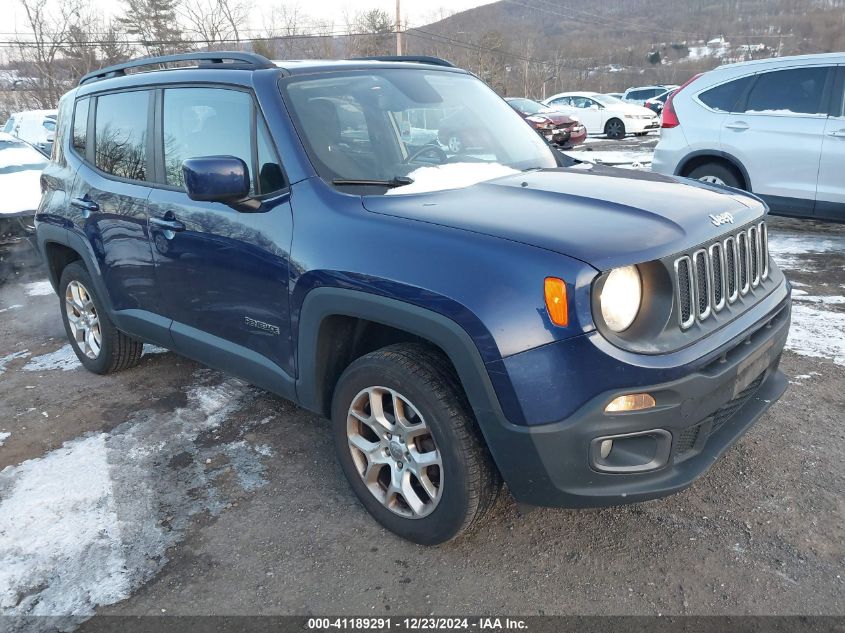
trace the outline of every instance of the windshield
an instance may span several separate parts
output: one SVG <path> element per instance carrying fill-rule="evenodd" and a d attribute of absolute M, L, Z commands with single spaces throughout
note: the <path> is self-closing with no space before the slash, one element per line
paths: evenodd
<path fill-rule="evenodd" d="M 556 167 L 555 157 L 545 141 L 524 122 L 520 116 L 481 81 L 469 75 L 454 72 L 399 69 L 386 69 L 373 72 L 342 72 L 290 79 L 283 84 L 283 90 L 292 110 L 295 125 L 321 178 L 339 185 L 354 186 L 362 183 L 338 181 L 371 181 L 393 186 L 404 183 L 413 171 L 426 166 L 456 167 L 468 163 L 496 164 L 516 170 Z"/>
<path fill-rule="evenodd" d="M 621 100 L 609 95 L 599 94 L 591 95 L 591 98 L 603 105 L 610 106 L 618 104 L 622 102 Z"/>

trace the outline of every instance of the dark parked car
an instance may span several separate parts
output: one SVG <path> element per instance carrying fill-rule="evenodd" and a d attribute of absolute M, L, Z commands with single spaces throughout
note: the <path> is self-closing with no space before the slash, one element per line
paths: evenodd
<path fill-rule="evenodd" d="M 43 175 L 44 193 L 36 219 L 38 244 L 46 262 L 69 340 L 84 367 L 101 375 L 135 365 L 146 340 L 235 375 L 329 418 L 338 461 L 363 506 L 385 527 L 417 543 L 441 543 L 478 524 L 506 481 L 510 494 L 524 504 L 582 508 L 637 502 L 681 491 L 708 469 L 782 395 L 787 383 L 778 367 L 790 320 L 790 286 L 768 254 L 765 204 L 736 190 L 674 177 L 570 162 L 535 133 L 481 79 L 435 58 L 271 62 L 255 54 L 216 52 L 137 60 L 91 73 L 61 99 L 55 152 Z M 470 156 L 434 142 L 409 150 L 402 137 L 438 130 L 443 119 L 463 110 L 485 148 Z M 183 67 L 130 73 L 178 60 Z"/>
<path fill-rule="evenodd" d="M 677 88 L 673 88 L 666 91 L 655 97 L 649 98 L 644 102 L 644 106 L 658 114 L 662 113 L 664 107 L 667 99 L 679 89 Z"/>
<path fill-rule="evenodd" d="M 539 133 L 551 143 L 566 148 L 570 148 L 583 143 L 587 136 L 587 131 L 576 115 L 563 113 L 530 99 L 524 98 L 505 98 L 509 105 L 515 110 Z"/>

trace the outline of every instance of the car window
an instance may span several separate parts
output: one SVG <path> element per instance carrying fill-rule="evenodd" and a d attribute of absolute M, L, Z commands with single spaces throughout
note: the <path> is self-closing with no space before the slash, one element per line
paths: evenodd
<path fill-rule="evenodd" d="M 280 161 L 273 145 L 269 131 L 263 118 L 259 116 L 257 123 L 257 147 L 258 169 L 258 193 L 262 195 L 282 190 L 287 186 Z"/>
<path fill-rule="evenodd" d="M 745 111 L 749 113 L 794 114 L 822 114 L 826 109 L 821 101 L 828 70 L 824 67 L 814 67 L 767 72 L 759 75 L 748 96 Z"/>
<path fill-rule="evenodd" d="M 83 158 L 86 154 L 87 142 L 87 129 L 89 106 L 89 98 L 85 98 L 77 101 L 74 114 L 72 146 Z"/>
<path fill-rule="evenodd" d="M 48 131 L 52 131 L 54 132 L 56 128 L 56 123 L 54 119 L 45 118 L 43 122 L 43 127 Z"/>
<path fill-rule="evenodd" d="M 95 164 L 101 171 L 131 180 L 147 181 L 147 126 L 150 91 L 131 91 L 104 95 L 97 98 L 95 133 Z"/>
<path fill-rule="evenodd" d="M 838 79 L 835 85 L 833 99 L 832 115 L 838 117 L 845 117 L 845 67 L 840 67 Z"/>
<path fill-rule="evenodd" d="M 573 106 L 578 108 L 587 109 L 595 104 L 592 100 L 586 97 L 572 97 L 571 102 Z"/>
<path fill-rule="evenodd" d="M 568 97 L 561 97 L 554 100 L 550 102 L 551 105 L 562 106 L 571 106 L 571 99 Z"/>
<path fill-rule="evenodd" d="M 734 112 L 739 99 L 744 93 L 754 78 L 753 75 L 731 81 L 702 92 L 698 97 L 704 104 L 715 110 L 726 112 Z"/>
<path fill-rule="evenodd" d="M 164 90 L 163 113 L 163 133 L 165 172 L 166 183 L 171 186 L 184 187 L 182 164 L 184 160 L 198 157 L 226 155 L 242 159 L 252 173 L 251 127 L 253 114 L 253 104 L 251 96 L 245 92 L 221 88 L 175 88 Z M 255 194 L 254 174 L 251 173 L 251 194 Z"/>

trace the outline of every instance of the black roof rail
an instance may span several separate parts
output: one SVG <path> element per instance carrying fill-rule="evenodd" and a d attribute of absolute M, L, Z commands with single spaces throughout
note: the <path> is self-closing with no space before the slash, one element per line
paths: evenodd
<path fill-rule="evenodd" d="M 84 75 L 79 81 L 79 85 L 108 78 L 124 76 L 129 69 L 162 64 L 197 61 L 197 67 L 256 70 L 276 67 L 271 61 L 264 57 L 255 53 L 241 52 L 209 51 L 211 52 L 195 52 L 142 58 L 103 68 Z"/>
<path fill-rule="evenodd" d="M 356 57 L 351 59 L 357 61 L 373 61 L 396 62 L 406 62 L 427 64 L 446 67 L 455 68 L 454 64 L 444 59 L 436 57 L 430 56 L 392 55 L 380 56 Z"/>

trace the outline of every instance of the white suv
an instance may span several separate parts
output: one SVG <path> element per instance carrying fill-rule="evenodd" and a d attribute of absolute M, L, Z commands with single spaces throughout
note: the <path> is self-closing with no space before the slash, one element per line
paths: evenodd
<path fill-rule="evenodd" d="M 668 100 L 664 109 L 661 137 L 655 151 L 652 169 L 660 173 L 679 175 L 751 191 L 764 199 L 776 214 L 845 221 L 845 52 L 769 59 L 723 66 L 690 80 Z"/>

